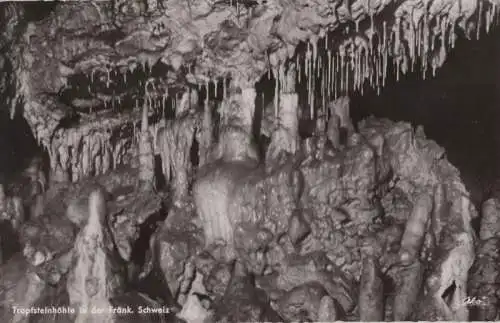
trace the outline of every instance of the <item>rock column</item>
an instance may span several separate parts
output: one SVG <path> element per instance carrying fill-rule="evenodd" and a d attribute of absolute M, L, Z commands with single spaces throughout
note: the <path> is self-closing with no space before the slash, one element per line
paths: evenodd
<path fill-rule="evenodd" d="M 300 144 L 299 135 L 299 129 L 298 125 L 299 121 L 298 114 L 298 95 L 295 91 L 295 66 L 293 63 L 285 74 L 285 68 L 283 64 L 279 66 L 277 82 L 281 83 L 281 90 L 274 94 L 279 96 L 277 126 L 271 136 L 271 142 L 266 155 L 266 161 L 270 162 L 277 159 L 281 153 L 295 154 L 299 148 Z"/>
<path fill-rule="evenodd" d="M 154 187 L 155 180 L 154 167 L 154 155 L 152 141 L 152 137 L 150 132 L 148 128 L 148 106 L 144 104 L 141 123 L 141 132 L 139 142 L 139 179 L 141 188 L 146 189 L 150 189 Z"/>

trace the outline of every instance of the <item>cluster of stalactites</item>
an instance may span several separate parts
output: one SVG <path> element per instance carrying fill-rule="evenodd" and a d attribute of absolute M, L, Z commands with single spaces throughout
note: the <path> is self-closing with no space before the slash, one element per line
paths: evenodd
<path fill-rule="evenodd" d="M 86 176 L 103 174 L 118 165 L 122 163 L 127 154 L 128 145 L 127 140 L 121 140 L 112 145 L 109 133 L 105 132 L 93 131 L 86 132 L 76 128 L 70 128 L 61 132 L 61 140 L 55 140 L 49 148 L 49 154 L 51 166 L 51 178 L 53 181 L 60 182 L 70 181 L 75 182 Z"/>
<path fill-rule="evenodd" d="M 374 14 L 369 13 L 370 27 L 364 32 L 360 30 L 358 20 L 354 31 L 346 28 L 347 39 L 334 45 L 329 41 L 327 33 L 323 30 L 309 41 L 304 55 L 296 55 L 297 80 L 300 85 L 307 87 L 308 98 L 307 100 L 311 116 L 314 116 L 314 109 L 321 105 L 325 113 L 328 102 L 351 91 L 363 91 L 366 82 L 378 91 L 385 86 L 388 75 L 392 70 L 398 82 L 401 75 L 419 68 L 424 79 L 430 75 L 435 76 L 436 70 L 443 65 L 450 50 L 454 48 L 457 37 L 456 30 L 458 24 L 468 37 L 479 38 L 481 31 L 489 32 L 498 22 L 498 12 L 496 3 L 479 0 L 472 1 L 455 1 L 449 5 L 449 10 L 442 14 L 433 8 L 417 8 L 405 3 L 396 10 L 394 22 L 390 27 L 386 21 L 376 25 Z M 277 84 L 286 84 L 281 68 L 275 73 Z M 324 50 L 320 50 L 320 43 L 324 43 Z M 321 95 L 320 101 L 314 96 Z"/>

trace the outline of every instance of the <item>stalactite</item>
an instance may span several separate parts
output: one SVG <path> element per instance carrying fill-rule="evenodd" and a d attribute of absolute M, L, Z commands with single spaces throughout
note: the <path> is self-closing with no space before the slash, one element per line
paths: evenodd
<path fill-rule="evenodd" d="M 325 114 L 326 108 L 326 99 L 327 101 L 326 88 L 325 82 L 326 80 L 326 72 L 325 74 L 326 69 L 322 66 L 321 71 L 321 84 L 320 86 L 321 90 L 322 108 L 323 114 Z"/>
<path fill-rule="evenodd" d="M 480 34 L 482 26 L 482 20 L 483 2 L 482 0 L 478 0 L 479 2 L 478 18 L 477 22 L 476 35 L 476 39 L 479 40 L 480 36 Z"/>
<path fill-rule="evenodd" d="M 401 39 L 400 37 L 400 33 L 401 25 L 400 27 L 401 22 L 401 18 L 396 16 L 395 21 L 393 28 L 394 45 L 394 49 L 393 51 L 394 53 L 398 53 L 399 51 Z"/>
<path fill-rule="evenodd" d="M 364 51 L 364 56 L 363 73 L 362 71 L 363 77 L 360 85 L 361 95 L 365 94 L 364 93 L 364 87 L 365 81 L 366 79 L 371 80 L 371 74 L 372 76 L 370 65 L 369 67 L 368 59 L 371 54 L 368 52 Z"/>
<path fill-rule="evenodd" d="M 210 149 L 212 145 L 212 126 L 213 122 L 212 117 L 212 113 L 208 94 L 209 88 L 209 84 L 208 81 L 205 85 L 207 95 L 204 102 L 204 107 L 201 128 L 197 133 L 199 145 L 199 166 L 202 166 L 208 162 L 208 157 Z"/>
<path fill-rule="evenodd" d="M 491 13 L 490 26 L 491 24 L 490 28 L 497 25 L 497 22 L 495 21 L 498 16 L 497 10 L 497 6 L 496 2 L 494 2 L 491 4 L 492 8 Z"/>
<path fill-rule="evenodd" d="M 340 61 L 340 89 L 341 93 L 344 93 L 345 89 L 345 80 L 346 78 L 344 74 L 345 72 L 345 66 L 344 62 L 345 56 L 345 47 L 342 45 L 343 46 L 339 47 Z"/>
<path fill-rule="evenodd" d="M 302 67 L 300 57 L 297 53 L 296 58 L 296 64 L 297 68 L 298 82 L 301 83 L 302 83 Z"/>
<path fill-rule="evenodd" d="M 351 54 L 353 57 L 353 63 L 352 63 L 354 71 L 353 72 L 353 85 L 354 91 L 357 91 L 358 89 L 359 77 L 360 77 L 359 73 L 360 69 L 359 52 L 359 48 L 355 47 L 354 46 L 353 53 Z"/>
<path fill-rule="evenodd" d="M 106 68 L 106 76 L 107 74 L 106 83 L 106 88 L 109 89 L 111 81 L 110 70 L 110 68 Z"/>
<path fill-rule="evenodd" d="M 492 16 L 491 16 L 493 4 L 490 4 L 488 7 L 488 8 L 485 15 L 486 16 L 486 20 L 485 25 L 486 33 L 489 34 L 491 24 Z"/>
<path fill-rule="evenodd" d="M 339 59 L 339 52 L 337 52 L 335 56 L 334 63 L 334 75 L 333 80 L 334 78 L 334 98 L 335 100 L 338 96 L 337 88 L 338 86 L 337 77 L 339 65 L 338 63 Z"/>
<path fill-rule="evenodd" d="M 388 52 L 388 43 L 389 41 L 387 31 L 387 24 L 385 20 L 383 23 L 383 49 L 382 47 L 383 55 L 383 66 L 382 71 L 383 69 L 382 86 L 384 87 L 386 83 L 388 64 L 388 56 L 387 58 Z"/>
<path fill-rule="evenodd" d="M 369 38 L 369 42 L 370 54 L 372 54 L 373 46 L 373 37 L 375 33 L 374 20 L 374 15 L 371 9 L 370 10 L 369 14 L 370 18 L 370 25 Z"/>
<path fill-rule="evenodd" d="M 139 154 L 139 179 L 144 189 L 151 189 L 154 185 L 155 181 L 154 172 L 154 156 L 152 144 L 149 130 L 148 119 L 148 112 L 151 108 L 150 104 L 147 104 L 145 100 L 143 107 L 141 122 L 141 131 L 139 140 L 138 144 L 139 148 L 138 150 Z"/>
<path fill-rule="evenodd" d="M 311 68 L 312 52 L 310 47 L 312 46 L 308 42 L 307 46 L 307 50 L 305 60 L 305 65 L 306 63 L 305 70 L 305 74 L 307 82 L 308 103 L 310 108 L 310 114 L 311 120 L 313 117 L 313 109 L 311 101 L 312 90 L 311 83 L 312 77 Z"/>
<path fill-rule="evenodd" d="M 273 72 L 275 80 L 274 95 L 274 112 L 275 120 L 277 120 L 279 111 L 279 106 L 278 108 L 279 100 L 279 89 L 280 79 L 278 71 L 275 69 L 274 68 Z"/>
<path fill-rule="evenodd" d="M 219 93 L 219 82 L 216 78 L 214 81 L 215 87 L 215 96 L 218 97 Z"/>
<path fill-rule="evenodd" d="M 332 91 L 332 68 L 333 70 L 332 63 L 332 53 L 331 49 L 328 48 L 327 51 L 327 61 L 328 59 L 327 66 L 327 77 L 326 75 L 327 81 L 327 86 L 326 84 L 327 92 L 327 100 L 329 100 L 331 99 Z"/>
<path fill-rule="evenodd" d="M 429 14 L 426 9 L 424 13 L 423 34 L 423 40 L 422 67 L 422 75 L 424 80 L 426 79 L 426 75 L 428 63 L 429 44 L 430 38 L 429 40 L 430 35 L 429 30 Z"/>
<path fill-rule="evenodd" d="M 344 94 L 348 93 L 348 92 L 350 88 L 349 78 L 350 70 L 349 72 L 349 67 L 351 60 L 350 61 L 346 56 L 345 58 L 345 83 Z M 346 55 L 347 56 L 348 53 L 346 48 Z"/>
<path fill-rule="evenodd" d="M 284 152 L 292 154 L 295 154 L 299 146 L 298 117 L 298 96 L 295 92 L 295 65 L 291 64 L 285 74 L 284 71 L 284 66 L 282 77 L 286 86 L 279 94 L 280 98 L 279 102 L 280 106 L 277 125 L 271 136 L 271 142 L 266 155 L 266 163 L 272 163 L 267 165 L 273 165 L 278 160 L 281 153 Z"/>
<path fill-rule="evenodd" d="M 224 76 L 223 81 L 223 100 L 224 100 L 228 97 L 228 93 L 227 84 L 228 83 L 226 78 Z"/>
<path fill-rule="evenodd" d="M 189 105 L 194 104 L 197 100 L 197 93 L 186 91 L 181 98 L 179 106 L 176 110 L 176 119 L 167 121 L 164 126 L 158 130 L 156 146 L 158 147 L 162 162 L 162 168 L 167 184 L 172 180 L 173 196 L 173 201 L 178 205 L 182 202 L 187 195 L 189 174 L 191 170 L 190 155 L 190 151 L 198 121 L 189 109 Z"/>

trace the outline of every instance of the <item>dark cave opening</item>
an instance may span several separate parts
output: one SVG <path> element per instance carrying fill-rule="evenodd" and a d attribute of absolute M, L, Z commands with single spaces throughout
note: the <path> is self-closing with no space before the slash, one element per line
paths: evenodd
<path fill-rule="evenodd" d="M 141 292 L 157 300 L 161 300 L 162 303 L 168 303 L 171 297 L 168 287 L 162 274 L 158 272 L 157 268 L 153 268 L 151 272 L 146 277 L 138 277 L 139 271 L 143 269 L 147 259 L 147 255 L 151 256 L 156 251 L 151 249 L 150 241 L 154 233 L 157 232 L 158 225 L 166 219 L 167 215 L 167 209 L 164 203 L 158 212 L 150 216 L 139 228 L 139 237 L 133 245 L 132 250 L 131 259 L 134 266 L 133 276 L 127 287 L 129 291 L 134 291 Z"/>
<path fill-rule="evenodd" d="M 160 190 L 158 191 L 163 191 L 166 187 L 166 180 L 164 176 L 163 177 L 162 165 L 162 161 L 160 156 L 159 155 L 155 155 L 154 159 L 154 163 L 155 183 L 156 189 Z"/>
<path fill-rule="evenodd" d="M 451 285 L 443 292 L 442 297 L 446 304 L 450 307 L 452 307 L 451 306 L 455 292 L 456 292 L 457 288 L 455 281 L 453 281 Z"/>
<path fill-rule="evenodd" d="M 11 120 L 9 115 L 3 111 L 0 114 L 0 151 L 3 151 L 0 155 L 0 183 L 9 183 L 15 178 L 20 175 L 23 170 L 28 166 L 33 158 L 37 156 L 42 156 L 44 162 L 48 161 L 48 153 L 41 148 L 34 137 L 28 124 L 22 115 L 18 114 Z M 45 172 L 49 171 L 44 169 Z"/>
<path fill-rule="evenodd" d="M 32 21 L 34 22 L 43 20 L 47 17 L 53 12 L 60 1 L 43 2 L 37 1 L 27 1 L 22 4 L 24 7 L 25 12 L 24 13 L 24 19 L 27 21 Z"/>
<path fill-rule="evenodd" d="M 449 161 L 459 169 L 463 180 L 471 194 L 474 203 L 477 207 L 495 191 L 496 179 L 500 174 L 498 165 L 499 155 L 499 135 L 496 124 L 500 115 L 497 111 L 499 103 L 500 65 L 500 30 L 496 28 L 483 36 L 480 40 L 469 40 L 462 37 L 457 40 L 456 47 L 448 55 L 447 60 L 441 69 L 438 69 L 435 77 L 424 80 L 419 70 L 401 77 L 398 82 L 393 78 L 389 78 L 387 85 L 378 96 L 376 91 L 365 86 L 363 96 L 355 92 L 351 98 L 351 116 L 355 124 L 370 115 L 394 120 L 411 122 L 414 126 L 423 125 L 426 135 L 445 148 Z"/>

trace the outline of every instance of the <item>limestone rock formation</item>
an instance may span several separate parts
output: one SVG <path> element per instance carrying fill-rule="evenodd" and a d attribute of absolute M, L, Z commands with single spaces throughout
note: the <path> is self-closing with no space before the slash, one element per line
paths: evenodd
<path fill-rule="evenodd" d="M 60 2 L 48 4 L 0 3 L 0 116 L 24 117 L 41 151 L 17 174 L 0 183 L 0 321 L 11 322 L 175 322 L 298 321 L 469 320 L 469 309 L 463 302 L 476 302 L 470 317 L 493 320 L 498 318 L 498 200 L 484 202 L 477 245 L 472 220 L 479 217 L 457 169 L 447 160 L 445 150 L 427 138 L 422 127 L 371 117 L 354 125 L 351 95 L 371 88 L 379 91 L 392 79 L 418 69 L 422 78 L 434 76 L 450 55 L 459 37 L 478 38 L 498 25 L 498 0 L 390 0 L 274 1 L 131 0 L 125 1 Z M 11 307 L 65 307 L 69 312 L 25 315 Z"/>

